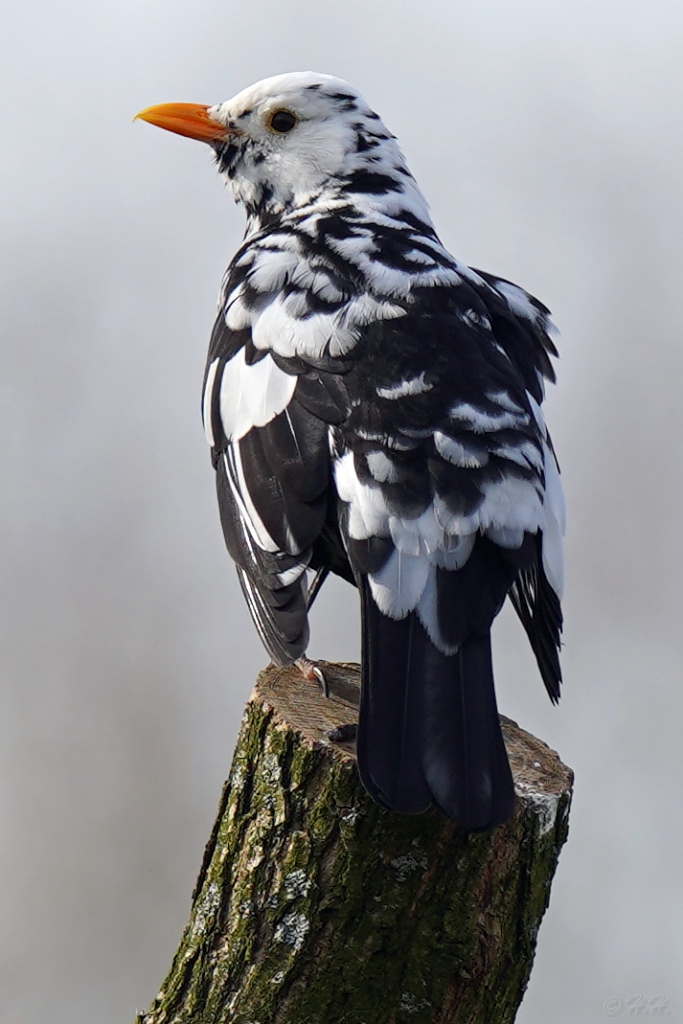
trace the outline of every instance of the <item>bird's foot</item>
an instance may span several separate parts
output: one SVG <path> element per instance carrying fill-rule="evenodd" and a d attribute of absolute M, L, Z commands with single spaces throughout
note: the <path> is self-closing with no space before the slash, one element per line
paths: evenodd
<path fill-rule="evenodd" d="M 355 742 L 357 738 L 358 723 L 350 723 L 328 730 L 325 734 L 327 738 L 333 742 L 350 743 Z"/>
<path fill-rule="evenodd" d="M 303 677 L 309 682 L 317 682 L 324 697 L 329 699 L 330 695 L 329 684 L 323 672 L 317 663 L 301 655 L 295 662 Z"/>

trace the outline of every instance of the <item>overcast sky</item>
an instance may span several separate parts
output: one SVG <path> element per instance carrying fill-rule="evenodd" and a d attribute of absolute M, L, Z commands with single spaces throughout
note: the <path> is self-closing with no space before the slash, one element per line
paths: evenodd
<path fill-rule="evenodd" d="M 673 1020 L 683 1020 L 682 762 L 683 648 L 680 523 L 683 348 L 681 343 L 683 6 L 670 0 L 369 0 L 236 3 L 127 0 L 107 5 L 29 0 L 4 11 L 0 55 L 2 129 L 0 418 L 2 577 L 0 583 L 0 1019 L 7 1024 L 123 1024 L 148 1005 L 166 971 L 189 911 L 189 897 L 215 810 L 244 702 L 264 657 L 223 548 L 199 412 L 201 376 L 220 278 L 244 225 L 215 172 L 206 147 L 131 121 L 138 109 L 162 101 L 220 102 L 262 77 L 290 70 L 320 70 L 352 80 L 395 132 L 430 203 L 442 238 L 458 258 L 516 281 L 552 307 L 560 332 L 559 386 L 548 397 L 548 416 L 561 460 L 570 509 L 565 695 L 558 709 L 549 705 L 518 624 L 504 615 L 495 641 L 501 710 L 550 743 L 578 773 L 572 819 L 520 1024 L 572 1024 L 604 1021 L 606 999 L 667 995 Z M 358 657 L 357 599 L 349 587 L 332 583 L 315 611 L 313 655 Z"/>

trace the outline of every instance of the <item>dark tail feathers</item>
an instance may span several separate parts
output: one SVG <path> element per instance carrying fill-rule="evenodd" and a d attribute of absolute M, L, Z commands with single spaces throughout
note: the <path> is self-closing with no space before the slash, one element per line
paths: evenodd
<path fill-rule="evenodd" d="M 367 580 L 361 583 L 363 610 L 363 688 L 358 738 L 358 764 L 363 784 L 375 799 L 393 811 L 417 814 L 435 802 L 448 816 L 472 831 L 486 831 L 506 821 L 513 812 L 515 799 L 512 777 L 499 723 L 494 689 L 490 637 L 469 637 L 454 656 L 446 656 L 433 645 L 414 612 L 399 622 L 382 615 L 370 594 Z"/>

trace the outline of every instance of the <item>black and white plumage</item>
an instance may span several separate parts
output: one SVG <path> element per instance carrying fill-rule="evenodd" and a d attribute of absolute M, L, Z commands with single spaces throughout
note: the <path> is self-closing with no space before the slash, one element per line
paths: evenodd
<path fill-rule="evenodd" d="M 211 143 L 218 166 L 249 215 L 246 236 L 225 275 L 205 376 L 202 414 L 215 465 L 223 532 L 260 637 L 276 664 L 292 663 L 307 651 L 309 571 L 333 571 L 359 587 L 363 621 L 362 691 L 357 753 L 363 783 L 375 799 L 395 811 L 417 813 L 434 803 L 469 829 L 491 829 L 512 814 L 514 790 L 497 714 L 490 646 L 491 623 L 509 594 L 530 640 L 551 700 L 559 698 L 564 506 L 558 468 L 541 410 L 544 378 L 554 380 L 548 309 L 516 285 L 460 264 L 444 248 L 396 140 L 353 87 L 334 77 L 298 72 L 265 80 L 219 106 L 164 105 L 141 112 L 144 120 Z"/>

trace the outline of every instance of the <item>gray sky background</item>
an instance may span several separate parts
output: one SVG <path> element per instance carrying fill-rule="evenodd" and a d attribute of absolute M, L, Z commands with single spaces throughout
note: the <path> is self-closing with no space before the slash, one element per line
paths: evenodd
<path fill-rule="evenodd" d="M 570 503 L 565 696 L 559 708 L 550 707 L 517 624 L 504 614 L 495 647 L 501 710 L 550 743 L 577 772 L 576 803 L 520 1024 L 588 1024 L 605 1020 L 604 1000 L 634 995 L 670 997 L 670 1021 L 683 1020 L 682 749 L 681 380 L 683 6 L 670 0 L 369 0 L 237 3 L 122 0 L 114 5 L 31 0 L 4 8 L 0 54 L 2 137 L 0 207 L 0 538 L 3 570 L 0 585 L 0 1020 L 8 1024 L 124 1024 L 149 1003 L 164 975 L 189 911 L 189 896 L 230 759 L 237 723 L 256 672 L 265 661 L 223 548 L 199 412 L 201 373 L 221 274 L 244 228 L 203 146 L 130 121 L 139 108 L 161 101 L 219 102 L 267 74 L 312 68 L 353 80 L 398 136 L 446 243 L 460 259 L 513 279 L 550 304 L 561 332 L 560 384 L 547 401 Z M 330 658 L 358 656 L 357 606 L 352 590 L 332 584 L 316 608 L 313 653 Z"/>

